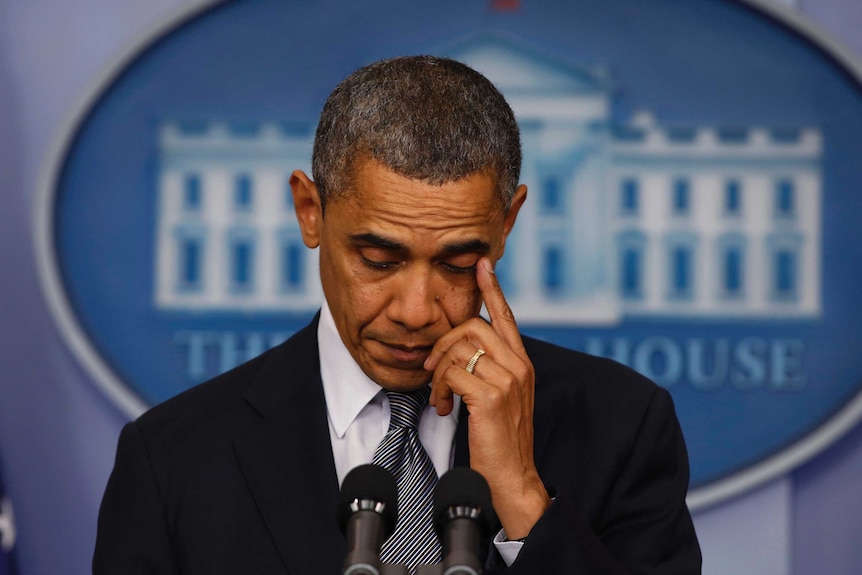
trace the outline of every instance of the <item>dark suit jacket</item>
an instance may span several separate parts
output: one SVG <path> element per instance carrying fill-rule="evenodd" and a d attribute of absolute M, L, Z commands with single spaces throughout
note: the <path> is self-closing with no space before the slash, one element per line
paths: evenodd
<path fill-rule="evenodd" d="M 114 468 L 101 505 L 93 569 L 96 575 L 174 574 L 195 575 L 280 574 L 299 575 L 338 574 L 347 548 L 334 519 L 339 490 L 331 448 L 317 349 L 315 321 L 286 342 L 243 365 L 156 407 L 122 429 Z M 556 500 L 534 528 L 515 563 L 508 569 L 490 547 L 487 573 L 526 574 L 700 574 L 701 555 L 684 498 L 689 480 L 686 450 L 669 394 L 628 368 L 612 362 L 525 338 L 525 345 L 536 370 L 535 459 L 541 476 Z M 468 465 L 466 412 L 456 435 L 456 465 Z"/>

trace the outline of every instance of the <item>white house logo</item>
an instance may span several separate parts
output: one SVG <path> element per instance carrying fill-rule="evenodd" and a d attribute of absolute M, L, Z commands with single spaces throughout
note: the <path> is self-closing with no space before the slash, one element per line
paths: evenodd
<path fill-rule="evenodd" d="M 532 192 L 498 268 L 506 293 L 525 332 L 627 363 L 672 390 L 691 453 L 694 505 L 709 503 L 789 468 L 831 441 L 858 416 L 862 317 L 853 303 L 862 262 L 854 222 L 862 213 L 849 196 L 862 182 L 834 151 L 859 153 L 862 115 L 835 112 L 859 107 L 857 80 L 788 30 L 735 3 L 706 3 L 687 14 L 616 0 L 581 15 L 562 1 L 543 12 L 489 13 L 476 18 L 468 38 L 444 16 L 456 7 L 441 4 L 432 37 L 425 33 L 409 7 L 386 13 L 386 23 L 395 27 L 384 47 L 361 39 L 351 22 L 273 2 L 229 3 L 201 12 L 141 50 L 80 114 L 80 129 L 71 134 L 44 193 L 41 261 L 47 292 L 70 343 L 100 383 L 132 412 L 223 371 L 277 343 L 306 322 L 322 302 L 316 255 L 302 245 L 287 183 L 292 169 L 308 169 L 317 112 L 330 88 L 356 66 L 393 53 L 439 52 L 469 63 L 492 78 L 511 102 L 521 125 L 525 156 L 522 178 Z M 342 38 L 356 38 L 354 60 L 310 35 L 289 44 L 278 27 L 299 18 L 325 21 Z M 695 34 L 692 13 L 733 21 L 736 33 L 748 33 L 758 58 L 741 58 L 737 43 L 725 55 L 703 38 L 722 38 L 725 28 Z M 605 20 L 623 4 L 632 16 L 625 24 L 649 46 L 665 46 L 675 57 L 670 63 L 648 59 Z M 828 98 L 817 102 L 788 91 L 815 79 Z M 784 68 L 759 62 L 800 61 L 790 79 Z M 254 34 L 233 24 L 239 12 Z M 308 48 L 295 58 L 285 57 L 298 44 Z M 369 19 L 385 8 L 372 2 Z"/>
<path fill-rule="evenodd" d="M 601 79 L 556 69 L 497 39 L 483 39 L 451 55 L 480 69 L 499 73 L 491 78 L 503 90 L 520 88 L 510 100 L 523 127 L 526 159 L 522 179 L 535 194 L 519 222 L 503 271 L 510 300 L 523 322 L 615 325 L 626 317 L 655 316 L 745 318 L 816 318 L 820 312 L 821 132 L 813 127 L 772 130 L 757 126 L 731 129 L 710 126 L 664 127 L 645 110 L 628 125 L 612 124 L 610 96 Z M 160 155 L 156 247 L 155 305 L 164 309 L 222 311 L 317 310 L 322 299 L 315 259 L 307 256 L 300 238 L 287 183 L 291 171 L 309 162 L 315 125 L 286 130 L 276 123 L 245 125 L 236 130 L 226 123 L 193 124 L 162 123 L 158 143 Z M 557 86 L 558 94 L 548 95 L 547 85 Z"/>

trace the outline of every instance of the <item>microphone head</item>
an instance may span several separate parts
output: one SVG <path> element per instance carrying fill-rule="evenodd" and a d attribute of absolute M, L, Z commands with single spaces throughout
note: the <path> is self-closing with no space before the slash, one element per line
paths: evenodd
<path fill-rule="evenodd" d="M 382 467 L 371 464 L 366 464 L 355 467 L 347 474 L 342 483 L 337 514 L 338 523 L 342 533 L 346 534 L 347 524 L 355 510 L 350 507 L 355 500 L 365 500 L 383 503 L 382 509 L 375 510 L 384 520 L 384 526 L 385 530 L 384 539 L 388 538 L 394 530 L 397 514 L 397 484 L 391 473 Z"/>
<path fill-rule="evenodd" d="M 453 507 L 467 507 L 477 509 L 480 513 L 475 519 L 482 531 L 482 538 L 486 537 L 490 532 L 496 519 L 492 504 L 491 494 L 487 482 L 480 473 L 467 467 L 457 467 L 451 469 L 440 478 L 435 489 L 434 518 L 434 526 L 438 536 L 443 537 L 444 529 L 449 517 L 449 509 Z"/>

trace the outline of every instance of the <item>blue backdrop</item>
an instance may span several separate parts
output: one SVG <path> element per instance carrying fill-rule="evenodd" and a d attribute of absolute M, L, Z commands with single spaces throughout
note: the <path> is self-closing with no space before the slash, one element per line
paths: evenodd
<path fill-rule="evenodd" d="M 68 133 L 69 117 L 88 118 L 64 175 L 67 187 L 56 198 L 66 202 L 56 223 L 68 292 L 82 311 L 87 332 L 110 357 L 109 363 L 129 381 L 147 382 L 152 401 L 190 383 L 176 371 L 175 350 L 137 349 L 117 339 L 170 324 L 176 317 L 153 317 L 147 298 L 152 281 L 147 252 L 153 245 L 147 223 L 112 203 L 131 181 L 152 184 L 154 151 L 146 147 L 157 122 L 167 117 L 231 116 L 245 121 L 253 99 L 254 119 L 313 119 L 328 88 L 348 69 L 393 51 L 434 49 L 485 25 L 542 45 L 574 64 L 613 62 L 624 89 L 617 94 L 615 112 L 623 118 L 637 106 L 649 102 L 664 123 L 779 123 L 822 126 L 825 136 L 824 170 L 825 274 L 824 320 L 821 327 L 789 326 L 812 349 L 810 371 L 834 374 L 833 400 L 858 383 L 857 346 L 859 318 L 858 232 L 853 228 L 859 212 L 857 159 L 859 95 L 835 65 L 824 64 L 820 50 L 738 2 L 679 3 L 658 1 L 628 3 L 570 2 L 567 15 L 540 2 L 522 2 L 520 12 L 492 14 L 485 3 L 421 5 L 408 20 L 399 3 L 374 3 L 375 11 L 343 4 L 329 26 L 295 26 L 295 21 L 325 22 L 320 4 L 247 2 L 219 10 L 153 48 L 146 60 L 131 66 L 114 91 L 104 92 L 104 115 L 134 112 L 110 122 L 79 114 L 98 84 L 135 42 L 188 4 L 179 0 L 156 0 L 146 3 L 84 0 L 77 3 L 0 3 L 0 198 L 0 263 L 5 271 L 0 287 L 0 435 L 7 492 L 15 502 L 20 570 L 23 574 L 87 573 L 94 535 L 96 510 L 112 461 L 119 426 L 129 417 L 94 383 L 95 378 L 63 336 L 38 280 L 36 214 L 47 213 L 37 193 L 58 134 Z M 857 425 L 849 434 L 803 466 L 758 491 L 695 515 L 706 555 L 706 573 L 850 573 L 862 562 L 857 538 L 862 529 L 862 432 Z M 803 5 L 808 17 L 819 19 L 862 53 L 857 31 L 862 23 L 862 10 L 851 1 L 821 0 Z M 230 34 L 253 14 L 276 33 L 272 42 Z M 144 257 L 144 265 L 132 265 L 129 274 L 104 275 L 101 265 Z M 692 69 L 678 54 L 684 51 L 722 56 Z M 163 74 L 168 84 L 135 86 L 135 77 L 147 73 Z M 152 197 L 130 190 L 134 208 L 150 214 Z M 268 59 L 278 58 L 282 72 L 262 78 Z M 782 326 L 762 326 L 763 337 L 782 336 Z M 792 424 L 805 426 L 792 408 L 780 415 Z M 662 333 L 686 332 L 691 326 L 661 325 Z M 261 67 L 237 65 L 245 57 L 260 58 Z M 688 421 L 690 440 L 697 441 L 696 421 Z M 257 99 L 260 85 L 266 85 L 271 98 Z M 748 89 L 755 84 L 766 90 L 761 97 Z M 199 67 L 212 54 L 218 65 Z M 690 392 L 674 389 L 679 403 Z M 655 330 L 655 326 L 631 326 L 632 330 Z M 209 319 L 202 328 L 220 328 Z M 273 330 L 284 324 L 272 317 Z"/>

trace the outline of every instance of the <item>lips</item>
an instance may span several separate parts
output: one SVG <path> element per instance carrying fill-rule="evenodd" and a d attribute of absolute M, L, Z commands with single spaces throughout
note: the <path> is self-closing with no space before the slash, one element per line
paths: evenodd
<path fill-rule="evenodd" d="M 383 361 L 393 367 L 408 368 L 414 369 L 421 367 L 432 349 L 432 345 L 405 345 L 394 343 L 389 343 L 377 341 L 384 354 Z"/>

